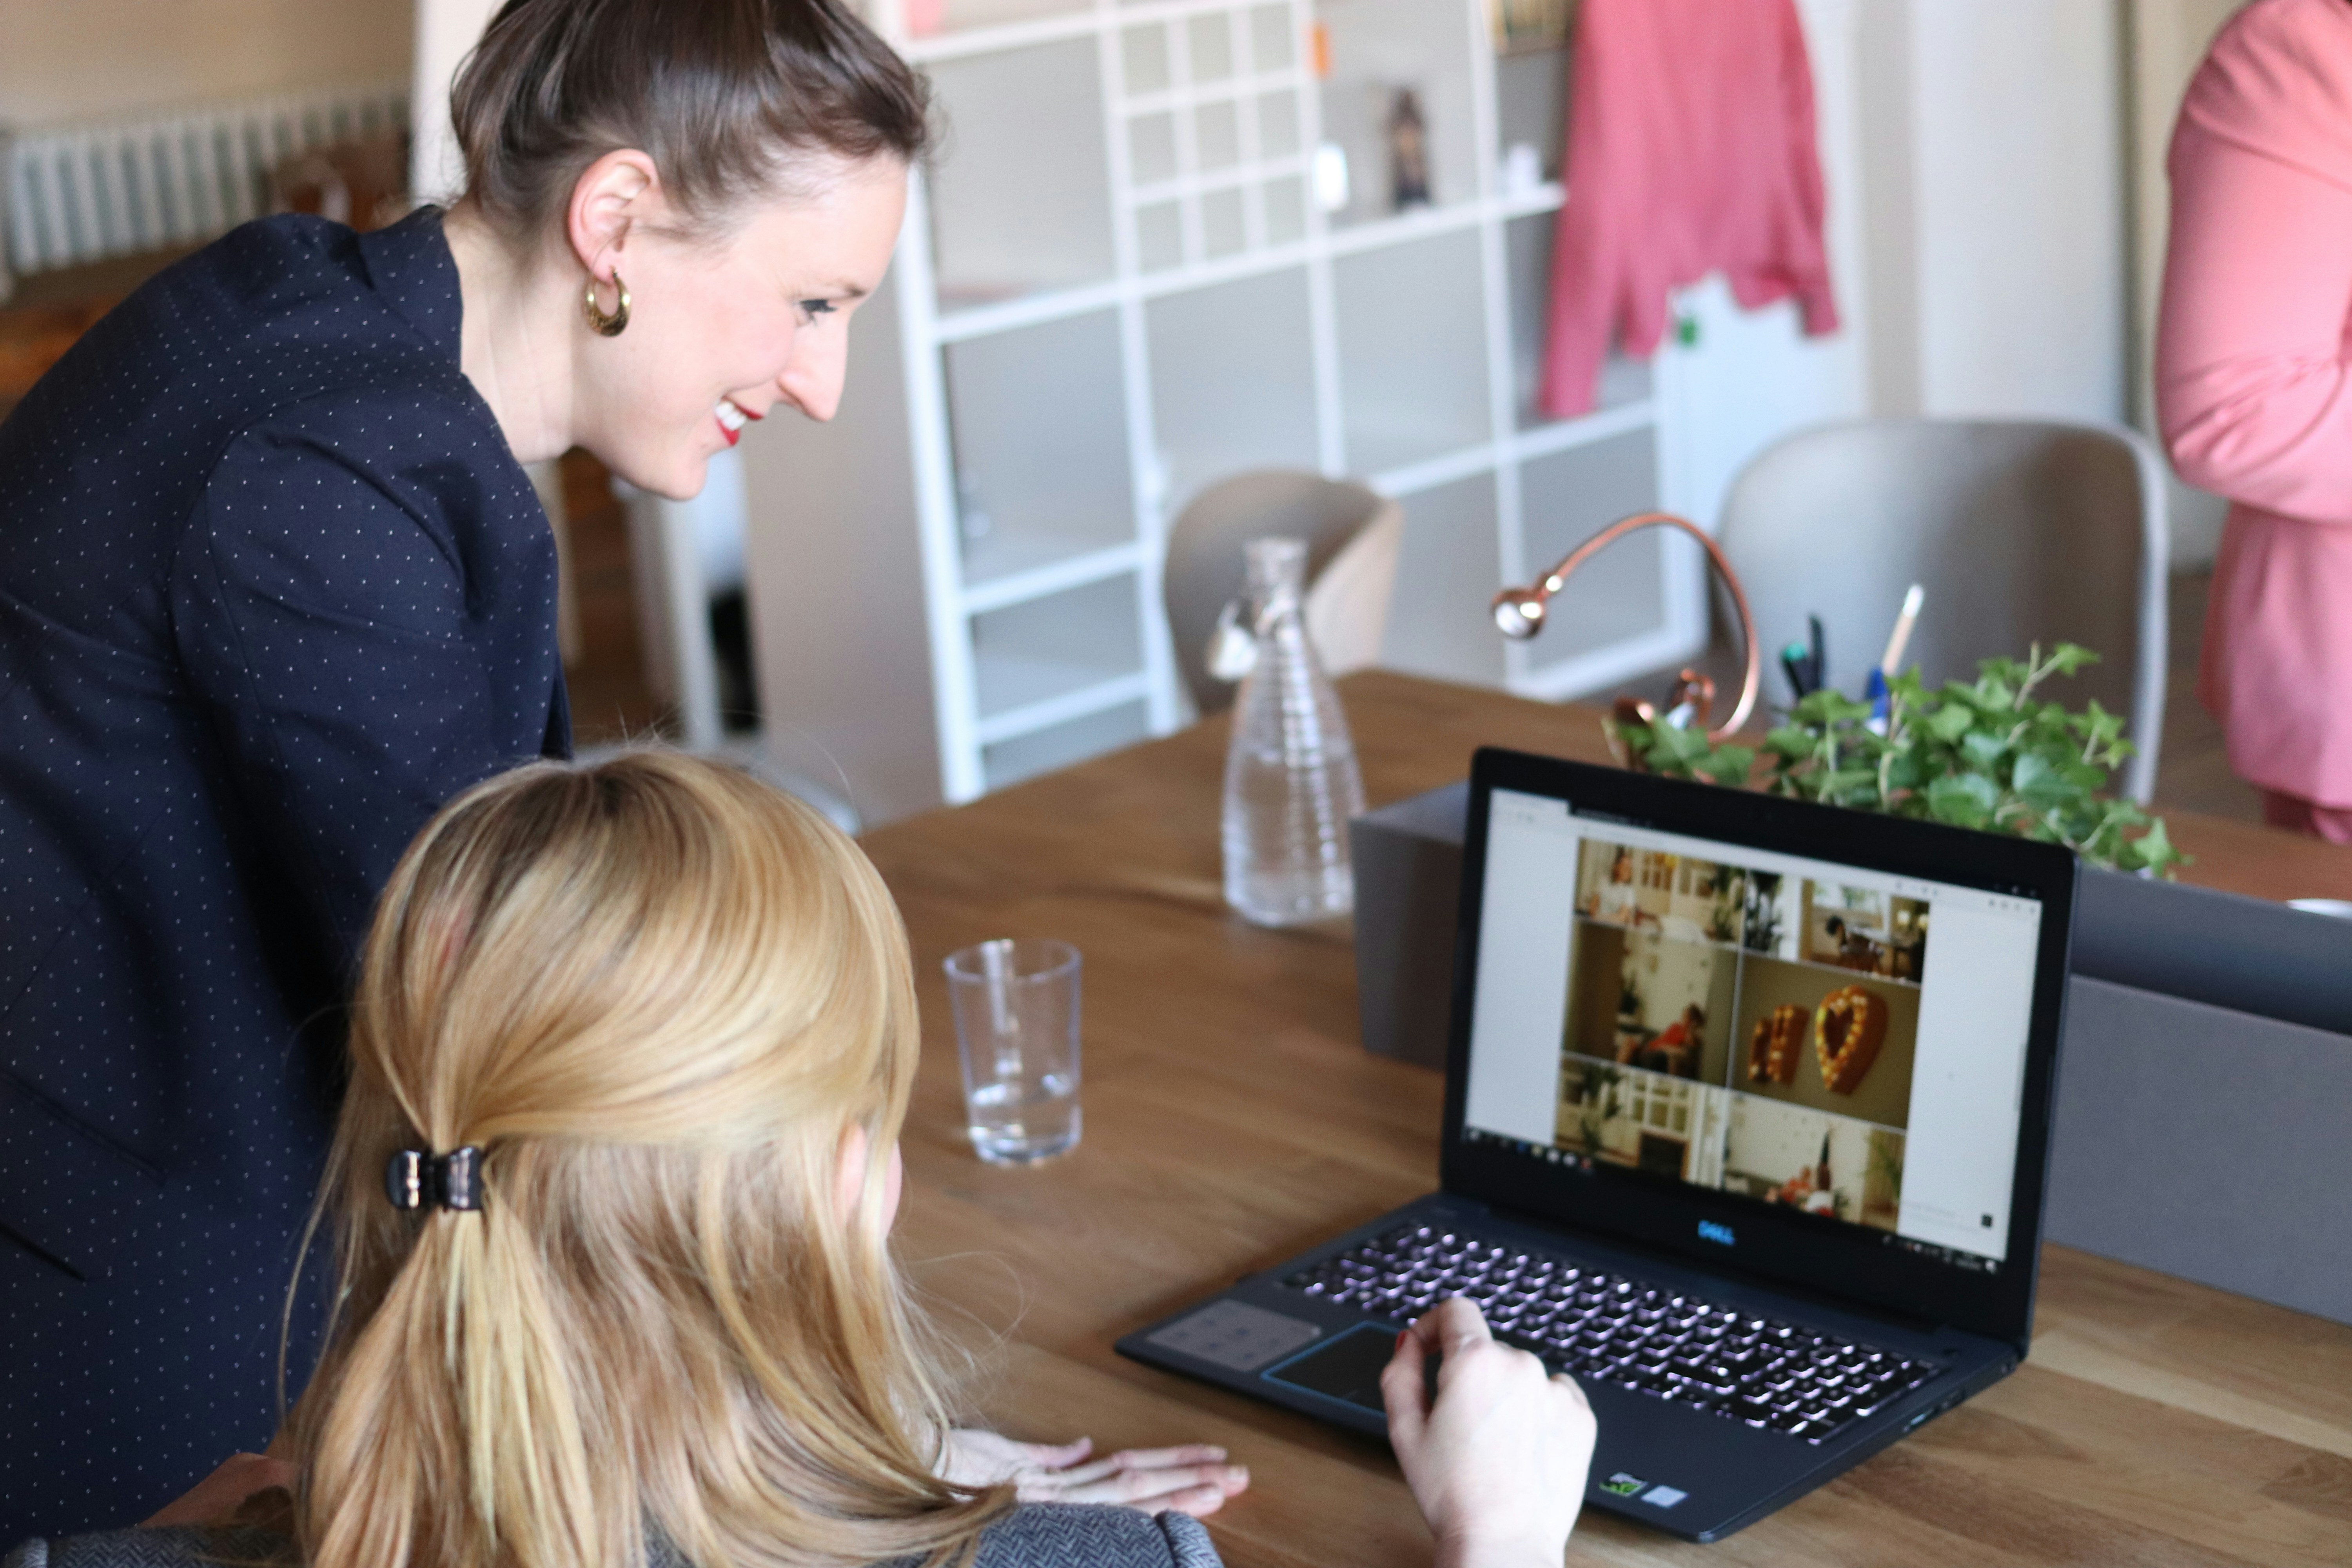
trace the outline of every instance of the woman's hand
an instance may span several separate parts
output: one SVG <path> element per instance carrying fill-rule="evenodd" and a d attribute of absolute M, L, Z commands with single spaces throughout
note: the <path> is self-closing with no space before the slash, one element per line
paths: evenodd
<path fill-rule="evenodd" d="M 295 1467 L 282 1460 L 249 1453 L 236 1453 L 184 1496 L 144 1521 L 142 1527 L 154 1528 L 203 1524 L 225 1521 L 251 1496 L 276 1487 L 292 1489 L 299 1475 Z"/>
<path fill-rule="evenodd" d="M 1392 1445 L 1416 1501 L 1438 1542 L 1439 1568 L 1557 1568 L 1581 1503 L 1596 1434 L 1595 1421 L 1581 1390 L 1566 1375 L 1549 1376 L 1536 1355 L 1495 1342 L 1475 1302 L 1455 1297 L 1442 1302 L 1403 1332 L 1381 1381 Z M 1424 1361 L 1431 1352 L 1442 1355 L 1433 1404 L 1424 1383 Z"/>
<path fill-rule="evenodd" d="M 988 1431 L 957 1429 L 949 1434 L 940 1466 L 941 1478 L 966 1488 L 1012 1483 L 1020 1501 L 1126 1505 L 1151 1514 L 1172 1510 L 1200 1517 L 1217 1511 L 1226 1499 L 1246 1489 L 1249 1479 L 1246 1468 L 1225 1464 L 1225 1449 L 1213 1446 L 1191 1446 L 1151 1450 L 1126 1450 L 1087 1463 L 1093 1444 L 1087 1438 L 1058 1446 L 1020 1443 Z"/>

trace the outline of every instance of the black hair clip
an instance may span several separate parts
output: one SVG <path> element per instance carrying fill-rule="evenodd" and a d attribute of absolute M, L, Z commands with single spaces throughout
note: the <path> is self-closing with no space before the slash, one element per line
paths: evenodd
<path fill-rule="evenodd" d="M 431 1206 L 456 1211 L 478 1211 L 481 1206 L 478 1147 L 467 1146 L 439 1156 L 419 1150 L 402 1150 L 392 1155 L 385 1167 L 384 1181 L 386 1194 L 396 1210 L 417 1211 Z"/>

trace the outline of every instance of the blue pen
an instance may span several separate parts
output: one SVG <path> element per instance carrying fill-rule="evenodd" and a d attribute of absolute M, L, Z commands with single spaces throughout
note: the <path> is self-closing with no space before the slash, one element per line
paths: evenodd
<path fill-rule="evenodd" d="M 1864 697 L 1872 707 L 1872 726 L 1883 733 L 1890 714 L 1890 679 L 1898 669 L 1924 599 L 1924 587 L 1916 583 L 1908 589 L 1879 664 L 1869 674 Z"/>

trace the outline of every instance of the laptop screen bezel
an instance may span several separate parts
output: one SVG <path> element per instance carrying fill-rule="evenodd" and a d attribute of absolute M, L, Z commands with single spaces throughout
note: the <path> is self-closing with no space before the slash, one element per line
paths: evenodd
<path fill-rule="evenodd" d="M 2076 858 L 2063 847 L 1484 747 L 1474 757 L 1455 942 L 1441 1176 L 1447 1192 L 1548 1223 L 1594 1233 L 1794 1289 L 2007 1341 L 2022 1352 L 2030 1337 L 2047 1168 L 2055 1063 L 2063 1016 L 2076 883 Z M 1500 1142 L 1465 1139 L 1468 1068 L 1491 805 L 1496 789 L 1565 800 L 1573 813 L 1725 844 L 2039 900 L 2042 910 L 2005 1258 L 1994 1271 L 1975 1271 L 1888 1243 L 1888 1233 L 1602 1163 L 1547 1163 Z M 1733 1227 L 1734 1245 L 1701 1237 L 1700 1221 Z"/>

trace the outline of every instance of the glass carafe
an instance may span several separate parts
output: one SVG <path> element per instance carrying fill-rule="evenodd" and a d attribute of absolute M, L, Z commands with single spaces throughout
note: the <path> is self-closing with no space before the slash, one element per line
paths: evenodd
<path fill-rule="evenodd" d="M 1353 892 L 1347 823 L 1365 807 L 1360 776 L 1342 709 L 1307 637 L 1302 608 L 1307 547 L 1297 539 L 1266 538 L 1247 544 L 1248 588 L 1256 655 L 1235 701 L 1224 791 L 1223 829 L 1224 890 L 1227 903 L 1254 923 L 1273 926 L 1296 925 L 1349 913 Z"/>

